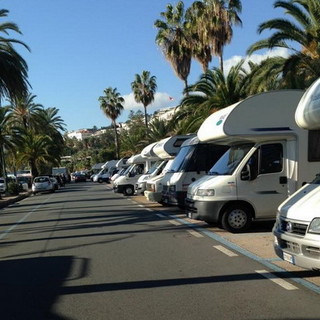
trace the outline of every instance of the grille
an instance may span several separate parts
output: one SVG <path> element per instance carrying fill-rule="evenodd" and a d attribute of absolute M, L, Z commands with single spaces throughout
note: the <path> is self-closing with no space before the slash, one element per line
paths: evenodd
<path fill-rule="evenodd" d="M 306 232 L 308 225 L 306 224 L 291 222 L 292 221 L 281 220 L 281 231 L 286 232 L 292 233 L 293 234 L 302 235 L 302 236 L 306 234 Z"/>
<path fill-rule="evenodd" d="M 300 252 L 300 248 L 298 244 L 294 242 L 283 240 L 281 240 L 280 243 L 279 243 L 282 249 L 286 249 L 291 252 L 297 254 L 301 253 Z"/>

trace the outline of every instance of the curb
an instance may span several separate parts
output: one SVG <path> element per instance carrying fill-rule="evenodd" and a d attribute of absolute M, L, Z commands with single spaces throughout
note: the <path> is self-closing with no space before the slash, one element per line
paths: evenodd
<path fill-rule="evenodd" d="M 3 208 L 4 208 L 14 203 L 22 200 L 28 197 L 32 193 L 28 192 L 27 193 L 16 195 L 18 196 L 12 196 L 11 198 L 7 199 L 0 199 L 0 209 Z"/>

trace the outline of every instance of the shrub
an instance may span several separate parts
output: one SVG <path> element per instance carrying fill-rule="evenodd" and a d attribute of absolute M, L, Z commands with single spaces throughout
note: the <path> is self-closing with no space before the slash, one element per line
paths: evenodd
<path fill-rule="evenodd" d="M 18 195 L 20 190 L 20 188 L 19 184 L 16 183 L 12 181 L 8 183 L 8 187 L 7 190 L 10 195 Z"/>

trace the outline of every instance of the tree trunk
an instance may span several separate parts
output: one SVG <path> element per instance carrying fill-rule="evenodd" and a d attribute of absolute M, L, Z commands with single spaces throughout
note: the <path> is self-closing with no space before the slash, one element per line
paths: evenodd
<path fill-rule="evenodd" d="M 113 123 L 115 138 L 116 153 L 117 159 L 120 159 L 120 156 L 119 143 L 117 130 L 116 123 L 114 120 L 112 121 Z"/>
<path fill-rule="evenodd" d="M 148 129 L 147 113 L 147 107 L 148 106 L 144 105 L 144 110 L 145 124 L 146 129 Z"/>

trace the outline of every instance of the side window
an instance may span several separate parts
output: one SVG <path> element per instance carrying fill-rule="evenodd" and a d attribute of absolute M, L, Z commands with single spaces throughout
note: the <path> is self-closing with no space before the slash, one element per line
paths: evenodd
<path fill-rule="evenodd" d="M 308 160 L 309 162 L 320 161 L 320 130 L 312 130 L 308 131 Z"/>
<path fill-rule="evenodd" d="M 281 172 L 283 167 L 283 148 L 282 144 L 278 143 L 274 144 L 266 144 L 261 146 L 260 149 L 260 159 L 259 174 L 263 174 Z"/>

